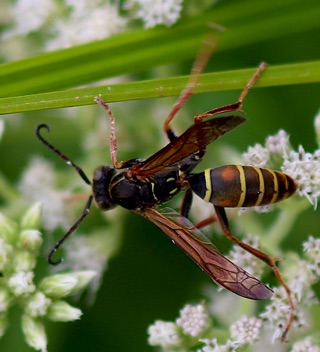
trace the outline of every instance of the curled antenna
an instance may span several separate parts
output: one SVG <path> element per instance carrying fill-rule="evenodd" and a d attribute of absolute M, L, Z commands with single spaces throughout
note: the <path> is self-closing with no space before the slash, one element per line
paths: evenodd
<path fill-rule="evenodd" d="M 78 173 L 83 180 L 89 185 L 91 185 L 91 182 L 86 175 L 82 169 L 69 158 L 45 139 L 41 134 L 41 129 L 45 128 L 50 133 L 50 129 L 48 125 L 43 123 L 43 124 L 38 125 L 36 129 L 36 135 L 39 140 L 61 158 L 66 161 L 67 164 L 72 166 Z"/>
<path fill-rule="evenodd" d="M 89 213 L 93 198 L 93 197 L 94 196 L 90 195 L 86 204 L 79 218 L 65 234 L 59 240 L 51 250 L 47 258 L 47 259 L 50 264 L 55 266 L 60 264 L 63 260 L 64 259 L 60 259 L 56 261 L 53 261 L 52 258 L 53 256 L 56 252 L 61 246 L 68 237 L 77 229 L 79 225 L 83 220 Z"/>
<path fill-rule="evenodd" d="M 55 261 L 52 260 L 52 257 L 61 246 L 64 242 L 77 228 L 83 220 L 88 214 L 92 203 L 93 197 L 91 194 L 79 218 L 72 226 L 59 240 L 51 250 L 48 256 L 47 261 L 52 265 L 57 265 L 61 263 L 62 259 Z M 36 131 L 36 135 L 39 140 L 61 158 L 66 161 L 67 164 L 72 166 L 78 173 L 83 180 L 89 185 L 91 185 L 90 181 L 82 169 L 69 158 L 45 139 L 41 134 L 41 131 L 44 127 L 50 133 L 50 129 L 48 125 L 43 123 L 37 126 Z"/>

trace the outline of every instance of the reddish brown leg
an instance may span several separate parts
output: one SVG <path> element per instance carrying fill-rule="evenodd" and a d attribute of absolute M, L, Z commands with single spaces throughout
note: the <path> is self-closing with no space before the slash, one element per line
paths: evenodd
<path fill-rule="evenodd" d="M 217 218 L 221 226 L 223 232 L 226 237 L 250 253 L 266 263 L 271 268 L 281 285 L 285 290 L 287 295 L 290 308 L 290 313 L 283 333 L 281 339 L 283 342 L 287 342 L 287 335 L 289 331 L 294 320 L 295 306 L 291 291 L 287 284 L 283 278 L 278 268 L 277 269 L 276 263 L 280 258 L 272 257 L 261 251 L 248 245 L 232 235 L 231 232 L 225 210 L 223 207 L 218 206 L 214 206 Z"/>
<path fill-rule="evenodd" d="M 215 222 L 218 219 L 213 215 L 211 215 L 211 216 L 202 220 L 195 225 L 196 228 L 199 229 L 203 228 Z"/>
<path fill-rule="evenodd" d="M 175 140 L 176 136 L 170 126 L 170 123 L 178 112 L 182 107 L 194 93 L 194 89 L 198 82 L 200 76 L 213 52 L 217 45 L 218 38 L 219 37 L 211 33 L 206 36 L 202 42 L 201 46 L 197 55 L 191 71 L 189 81 L 186 88 L 184 89 L 174 105 L 170 113 L 166 119 L 164 123 L 163 128 L 167 135 L 170 141 Z M 221 31 L 221 28 L 215 28 L 217 29 Z"/>
<path fill-rule="evenodd" d="M 249 91 L 252 86 L 256 83 L 260 76 L 262 72 L 266 69 L 267 65 L 266 63 L 262 62 L 241 93 L 237 102 L 232 104 L 227 105 L 217 108 L 196 116 L 194 118 L 195 123 L 199 123 L 200 122 L 205 118 L 206 118 L 210 117 L 219 113 L 232 112 L 237 111 L 241 111 L 242 106 L 245 98 Z"/>

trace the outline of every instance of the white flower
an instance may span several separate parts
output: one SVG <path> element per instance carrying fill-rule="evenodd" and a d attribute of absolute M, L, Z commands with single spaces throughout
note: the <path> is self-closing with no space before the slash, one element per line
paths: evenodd
<path fill-rule="evenodd" d="M 35 318 L 37 317 L 46 315 L 48 308 L 51 304 L 51 300 L 45 296 L 42 292 L 36 292 L 35 294 L 30 297 L 26 306 L 25 310 L 30 316 Z"/>
<path fill-rule="evenodd" d="M 267 137 L 266 142 L 266 147 L 271 154 L 276 155 L 283 156 L 288 153 L 289 150 L 292 149 L 290 144 L 289 141 L 289 136 L 284 130 L 280 130 L 276 135 Z"/>
<path fill-rule="evenodd" d="M 124 30 L 126 23 L 126 19 L 120 16 L 119 12 L 116 6 L 112 4 L 104 2 L 103 4 L 98 5 L 97 2 L 85 1 L 73 1 L 69 0 L 68 2 L 71 6 L 73 11 L 71 11 L 69 17 L 57 19 L 50 29 L 54 36 L 55 37 L 47 42 L 47 49 L 52 50 L 64 48 L 89 42 L 94 40 L 103 39 L 111 36 Z"/>
<path fill-rule="evenodd" d="M 165 322 L 158 320 L 153 325 L 149 326 L 148 331 L 149 336 L 148 341 L 151 346 L 160 346 L 164 348 L 169 348 L 176 347 L 180 346 L 182 340 L 179 333 L 179 329 L 177 325 L 171 322 Z"/>
<path fill-rule="evenodd" d="M 52 230 L 60 226 L 66 229 L 69 225 L 69 217 L 70 213 L 67 205 L 65 204 L 64 199 L 66 195 L 64 192 L 55 190 L 55 175 L 52 166 L 44 159 L 39 157 L 35 157 L 31 160 L 30 164 L 24 172 L 18 187 L 29 202 L 37 201 L 43 203 L 43 221 L 46 228 Z"/>
<path fill-rule="evenodd" d="M 308 337 L 303 340 L 295 343 L 294 343 L 292 348 L 291 351 L 292 352 L 319 352 L 320 350 L 319 345 L 314 342 L 311 337 Z"/>
<path fill-rule="evenodd" d="M 143 21 L 146 28 L 157 26 L 155 25 L 163 24 L 167 26 L 171 26 L 173 24 L 179 19 L 182 8 L 182 0 L 128 0 L 126 6 L 128 8 L 135 7 L 136 4 L 138 8 L 135 14 L 135 17 L 139 18 Z"/>
<path fill-rule="evenodd" d="M 9 282 L 8 280 L 8 285 L 14 295 L 19 296 L 33 292 L 35 290 L 35 286 L 33 283 L 34 273 L 32 272 L 18 272 L 10 277 Z"/>
<path fill-rule="evenodd" d="M 176 320 L 176 324 L 182 328 L 184 334 L 189 335 L 193 337 L 197 337 L 201 335 L 210 325 L 210 321 L 208 313 L 204 305 L 203 304 L 193 305 L 187 304 L 180 312 L 180 317 Z"/>
<path fill-rule="evenodd" d="M 270 151 L 266 148 L 261 145 L 261 144 L 257 144 L 253 147 L 249 147 L 247 152 L 243 154 L 244 164 L 259 167 L 266 167 L 269 161 L 270 155 Z"/>
<path fill-rule="evenodd" d="M 234 339 L 237 343 L 242 344 L 251 344 L 255 341 L 259 339 L 262 326 L 262 320 L 255 317 L 251 317 L 249 318 L 245 316 L 239 320 L 235 323 L 231 325 L 230 330 L 232 339 Z"/>
<path fill-rule="evenodd" d="M 201 339 L 199 340 L 205 344 L 205 346 L 200 350 L 197 351 L 200 352 L 232 352 L 236 351 L 237 347 L 237 344 L 234 342 L 228 339 L 225 345 L 219 345 L 216 338 L 213 339 Z"/>
<path fill-rule="evenodd" d="M 44 24 L 48 18 L 54 10 L 56 6 L 54 1 L 50 0 L 42 0 L 38 2 L 30 0 L 17 0 L 12 7 L 11 11 L 14 23 L 14 27 L 6 33 L 7 37 L 15 35 L 24 35 L 39 30 Z"/>
<path fill-rule="evenodd" d="M 303 244 L 303 248 L 305 252 L 305 255 L 308 259 L 308 268 L 319 277 L 320 277 L 320 240 L 318 237 L 317 239 L 312 236 L 309 236 L 308 241 L 304 242 Z"/>
<path fill-rule="evenodd" d="M 302 146 L 299 146 L 298 152 L 290 151 L 288 156 L 285 159 L 282 169 L 283 171 L 292 177 L 298 182 L 299 186 L 298 192 L 302 195 L 306 197 L 315 208 L 317 207 L 317 202 L 320 195 L 320 150 L 316 150 L 313 154 L 306 152 Z"/>

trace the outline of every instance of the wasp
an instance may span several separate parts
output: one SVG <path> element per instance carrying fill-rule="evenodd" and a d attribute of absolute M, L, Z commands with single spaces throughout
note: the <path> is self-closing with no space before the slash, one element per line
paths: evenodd
<path fill-rule="evenodd" d="M 274 292 L 270 288 L 222 255 L 197 227 L 191 223 L 188 219 L 194 193 L 207 202 L 213 204 L 214 210 L 223 232 L 228 238 L 269 265 L 288 294 L 291 311 L 283 336 L 284 341 L 294 318 L 294 305 L 290 290 L 281 275 L 276 265 L 277 258 L 272 257 L 232 236 L 225 209 L 231 207 L 247 207 L 271 204 L 285 199 L 293 195 L 297 188 L 297 183 L 289 176 L 280 172 L 251 166 L 231 165 L 222 166 L 197 173 L 192 172 L 205 156 L 206 146 L 246 121 L 242 108 L 245 97 L 266 67 L 265 62 L 260 65 L 243 90 L 235 103 L 220 107 L 195 116 L 193 125 L 178 137 L 169 124 L 193 93 L 199 77 L 211 53 L 213 45 L 206 43 L 199 52 L 191 73 L 189 83 L 176 102 L 164 123 L 163 128 L 169 140 L 167 145 L 145 160 L 137 158 L 119 162 L 117 158 L 117 140 L 115 130 L 115 118 L 109 106 L 100 96 L 94 100 L 106 110 L 110 120 L 110 148 L 112 164 L 98 167 L 94 172 L 91 182 L 82 169 L 44 138 L 41 132 L 45 129 L 50 130 L 47 124 L 38 125 L 36 132 L 38 139 L 73 167 L 84 181 L 93 188 L 80 217 L 63 237 L 57 242 L 48 255 L 48 262 L 56 266 L 61 260 L 53 261 L 54 254 L 67 238 L 73 233 L 89 212 L 93 199 L 101 210 L 106 211 L 118 206 L 131 210 L 154 223 L 204 271 L 219 285 L 240 296 L 255 300 L 262 300 L 270 298 Z M 179 213 L 171 209 L 159 207 L 182 191 L 186 192 Z"/>

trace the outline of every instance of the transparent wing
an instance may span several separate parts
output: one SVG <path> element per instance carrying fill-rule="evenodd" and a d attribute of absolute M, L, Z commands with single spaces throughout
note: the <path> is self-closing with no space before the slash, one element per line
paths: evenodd
<path fill-rule="evenodd" d="M 205 235 L 196 228 L 189 220 L 173 210 L 168 208 L 162 209 L 158 211 L 152 208 L 147 208 L 140 212 L 137 212 L 155 224 L 177 245 L 200 266 L 200 268 L 208 274 L 216 283 L 230 291 L 240 296 L 255 300 L 269 299 L 273 293 L 271 289 L 258 280 L 243 269 L 239 267 L 223 256 L 214 246 Z"/>

